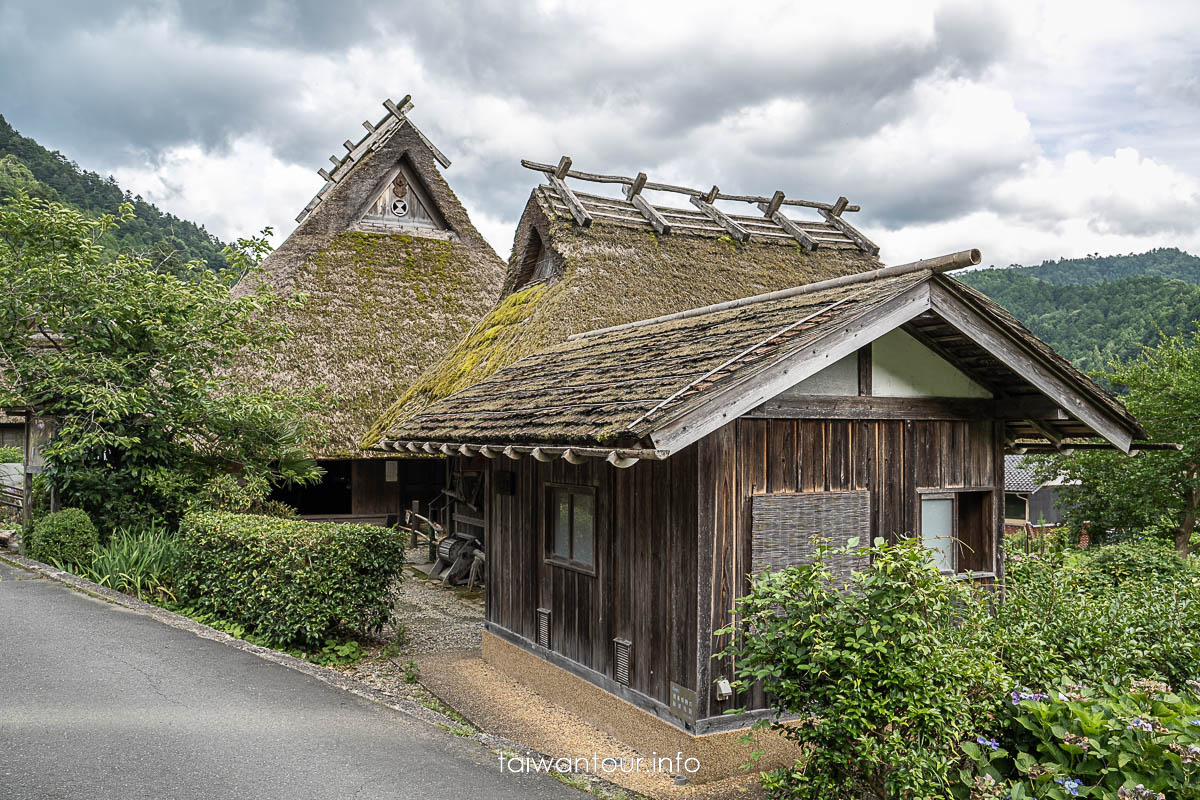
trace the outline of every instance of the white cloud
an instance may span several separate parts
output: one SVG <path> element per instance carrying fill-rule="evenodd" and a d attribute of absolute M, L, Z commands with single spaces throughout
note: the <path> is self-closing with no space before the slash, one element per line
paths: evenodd
<path fill-rule="evenodd" d="M 256 233 L 268 224 L 275 229 L 274 244 L 279 244 L 295 225 L 294 217 L 321 184 L 321 179 L 310 169 L 281 161 L 260 139 L 240 138 L 219 154 L 208 152 L 196 144 L 170 148 L 153 162 L 114 168 L 113 173 L 121 186 L 182 218 L 200 222 L 221 239 L 226 241 Z"/>

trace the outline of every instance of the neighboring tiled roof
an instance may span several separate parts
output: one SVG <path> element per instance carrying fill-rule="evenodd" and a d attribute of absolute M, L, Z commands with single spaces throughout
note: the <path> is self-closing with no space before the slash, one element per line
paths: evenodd
<path fill-rule="evenodd" d="M 1020 455 L 1005 455 L 1005 490 L 1011 492 L 1028 492 L 1035 491 L 1043 485 L 1036 479 L 1034 471 L 1029 468 L 1020 466 L 1026 456 Z"/>

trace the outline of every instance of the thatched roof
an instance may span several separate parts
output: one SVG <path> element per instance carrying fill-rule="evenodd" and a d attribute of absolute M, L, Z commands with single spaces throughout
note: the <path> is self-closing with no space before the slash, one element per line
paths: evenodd
<path fill-rule="evenodd" d="M 1095 420 L 1139 439 L 1146 433 L 1115 398 L 1040 343 L 1027 329 L 957 281 L 925 269 L 897 273 L 826 288 L 816 286 L 782 298 L 766 298 L 743 305 L 589 334 L 550 346 L 425 409 L 394 427 L 388 438 L 405 443 L 426 443 L 641 449 L 659 458 L 669 455 L 887 331 L 903 326 L 919 338 L 925 326 L 946 324 L 938 309 L 953 303 L 995 335 L 1005 338 L 1020 355 L 999 357 L 980 345 L 969 328 L 955 343 L 942 333 L 943 352 L 971 375 L 1016 401 L 1021 395 L 1038 395 L 1034 371 L 1068 387 L 1067 407 L 1081 410 L 1079 419 L 1049 415 L 1045 426 L 1057 426 L 1066 435 L 1095 435 Z"/>
<path fill-rule="evenodd" d="M 754 228 L 747 241 L 739 241 L 701 211 L 662 206 L 654 207 L 672 226 L 669 234 L 661 234 L 628 199 L 573 193 L 593 218 L 586 227 L 579 225 L 556 187 L 546 184 L 534 188 L 516 232 L 503 297 L 453 350 L 404 392 L 369 430 L 361 445 L 367 448 L 395 435 L 406 420 L 438 400 L 488 379 L 501 368 L 564 341 L 571 334 L 877 268 L 877 256 L 833 229 L 833 222 L 807 221 L 801 223 L 824 240 L 812 251 L 769 219 L 744 217 L 745 224 Z"/>
<path fill-rule="evenodd" d="M 387 116 L 356 145 L 348 143 L 348 154 L 329 176 L 325 187 L 301 216 L 305 219 L 264 263 L 266 279 L 273 288 L 303 302 L 280 312 L 293 333 L 289 341 L 265 355 L 242 359 L 237 368 L 238 377 L 254 385 L 294 390 L 324 387 L 329 442 L 316 453 L 323 457 L 363 457 L 356 443 L 381 410 L 445 353 L 496 300 L 504 277 L 505 265 L 473 226 L 464 208 L 440 174 L 436 162 L 442 157 L 393 103 Z M 393 178 L 400 163 L 417 182 L 443 224 L 438 230 L 386 228 L 362 220 L 364 211 Z"/>

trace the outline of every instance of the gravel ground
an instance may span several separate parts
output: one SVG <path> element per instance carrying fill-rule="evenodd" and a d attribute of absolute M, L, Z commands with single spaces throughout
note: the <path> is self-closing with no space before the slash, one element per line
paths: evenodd
<path fill-rule="evenodd" d="M 603 754 L 618 758 L 637 758 L 634 750 L 483 662 L 479 653 L 485 604 L 481 592 L 443 587 L 410 567 L 397 604 L 398 618 L 405 632 L 399 649 L 386 647 L 395 637 L 395 631 L 385 629 L 383 641 L 370 647 L 370 656 L 356 665 L 336 669 L 390 696 L 410 699 L 458 719 L 465 726 L 499 736 L 553 757 Z M 629 794 L 676 800 L 709 800 L 762 797 L 754 776 L 746 775 L 701 785 L 676 786 L 665 774 L 604 774 L 600 776 L 627 790 Z M 423 561 L 424 547 L 410 552 L 410 564 Z M 617 796 L 605 789 L 593 789 L 595 795 Z"/>

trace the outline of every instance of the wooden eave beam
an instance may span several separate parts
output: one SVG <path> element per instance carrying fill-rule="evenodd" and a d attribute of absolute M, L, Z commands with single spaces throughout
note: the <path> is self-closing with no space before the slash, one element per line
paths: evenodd
<path fill-rule="evenodd" d="M 707 198 L 693 195 L 688 198 L 693 205 L 723 227 L 731 237 L 738 241 L 745 242 L 750 239 L 750 232 L 722 211 L 711 204 Z"/>
<path fill-rule="evenodd" d="M 1027 418 L 1021 421 L 1029 426 L 1054 446 L 1058 446 L 1064 437 L 1061 433 L 1054 430 L 1049 426 L 1031 418 Z"/>
<path fill-rule="evenodd" d="M 1124 422 L 1113 419 L 1111 413 L 1100 407 L 1067 382 L 1054 371 L 1013 341 L 1008 334 L 998 328 L 965 303 L 944 286 L 934 281 L 929 284 L 932 309 L 996 359 L 1035 387 L 1075 418 L 1083 422 L 1099 435 L 1127 453 L 1133 440 L 1133 433 Z"/>

